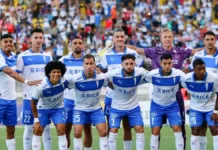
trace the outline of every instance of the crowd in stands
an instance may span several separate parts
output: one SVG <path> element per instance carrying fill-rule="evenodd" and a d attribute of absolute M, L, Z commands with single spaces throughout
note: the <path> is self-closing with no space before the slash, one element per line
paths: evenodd
<path fill-rule="evenodd" d="M 160 42 L 159 33 L 162 27 L 167 27 L 174 31 L 174 44 L 180 46 L 189 47 L 187 48 L 203 47 L 202 35 L 208 30 L 211 30 L 218 34 L 218 25 L 216 25 L 218 16 L 218 0 L 212 1 L 214 0 L 37 0 L 33 1 L 25 0 L 16 0 L 12 1 L 6 0 L 0 0 L 0 29 L 2 34 L 11 33 L 14 37 L 15 48 L 18 53 L 29 48 L 29 35 L 32 28 L 37 27 L 43 28 L 45 35 L 45 44 L 42 50 L 54 52 L 53 53 L 54 58 L 59 58 L 70 51 L 70 42 L 73 37 L 80 36 L 86 41 L 85 50 L 90 53 L 94 54 L 103 48 L 106 40 L 112 40 L 112 30 L 117 27 L 121 27 L 125 30 L 127 37 L 127 43 L 139 47 L 144 47 L 159 46 Z"/>

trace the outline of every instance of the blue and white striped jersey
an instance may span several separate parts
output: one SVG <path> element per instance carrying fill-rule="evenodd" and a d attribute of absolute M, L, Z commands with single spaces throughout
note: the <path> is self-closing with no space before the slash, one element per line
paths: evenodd
<path fill-rule="evenodd" d="M 207 55 L 206 50 L 201 50 L 203 51 L 197 52 L 195 53 L 192 59 L 192 61 L 190 65 L 189 64 L 189 69 L 192 70 L 193 70 L 193 62 L 194 60 L 199 58 L 203 60 L 205 62 L 206 70 L 211 72 L 218 73 L 218 51 L 213 55 Z"/>
<path fill-rule="evenodd" d="M 94 78 L 91 78 L 87 79 L 84 73 L 84 71 L 81 72 L 73 76 L 72 80 L 74 83 L 74 87 L 76 95 L 76 98 L 74 102 L 75 106 L 74 108 L 75 110 L 88 111 L 92 111 L 101 108 L 100 102 L 100 98 L 101 90 L 103 86 L 107 86 L 108 82 L 108 81 L 104 74 L 98 74 L 95 72 Z"/>
<path fill-rule="evenodd" d="M 17 62 L 17 68 L 16 68 L 18 73 L 22 73 L 21 74 L 25 79 L 30 80 L 39 80 L 44 78 L 45 76 L 44 70 L 45 66 L 48 62 L 52 60 L 51 56 L 42 52 L 40 53 L 35 53 L 30 49 L 18 55 Z M 26 84 L 23 84 L 23 99 L 26 99 L 31 100 L 33 91 L 34 91 L 35 87 L 36 86 L 30 86 Z"/>
<path fill-rule="evenodd" d="M 78 59 L 73 57 L 72 53 L 68 54 L 70 55 L 64 56 L 58 61 L 60 61 L 65 64 L 65 65 L 67 69 L 67 73 L 73 75 L 78 73 L 82 71 L 83 69 L 83 65 L 82 67 L 83 62 L 83 58 L 78 58 Z M 72 100 L 75 100 L 76 96 L 75 93 L 75 89 L 70 89 L 72 90 L 66 89 L 64 93 L 64 98 Z"/>
<path fill-rule="evenodd" d="M 150 83 L 152 83 L 153 87 L 152 100 L 156 103 L 163 106 L 169 105 L 176 101 L 176 94 L 179 90 L 179 84 L 182 80 L 184 78 L 184 74 L 181 70 L 172 68 L 171 70 L 171 74 L 168 76 L 163 76 L 161 68 L 159 68 L 149 72 L 146 77 L 146 81 Z"/>
<path fill-rule="evenodd" d="M 71 84 L 72 80 L 72 75 L 66 74 L 65 76 L 61 78 L 58 84 L 54 85 L 51 84 L 48 78 L 43 79 L 42 84 L 41 84 L 35 88 L 34 92 L 32 94 L 32 99 L 34 100 L 38 100 L 37 109 L 51 109 L 60 108 L 64 107 L 63 102 L 64 90 L 67 88 L 71 89 L 73 88 L 73 84 Z"/>
<path fill-rule="evenodd" d="M 204 78 L 205 79 L 201 81 L 199 80 L 195 80 L 194 76 L 194 72 L 192 72 L 187 74 L 186 73 L 184 81 L 182 81 L 182 86 L 186 88 L 190 94 L 191 99 L 190 104 L 190 108 L 192 108 L 192 109 L 204 112 L 210 111 L 214 109 L 215 103 L 217 97 L 218 91 L 218 79 L 217 75 L 211 72 L 207 72 Z"/>
<path fill-rule="evenodd" d="M 15 100 L 16 98 L 15 84 L 15 80 L 11 77 L 2 71 L 5 67 L 9 67 L 14 70 L 16 69 L 16 57 L 15 53 L 11 52 L 10 56 L 8 57 L 0 48 L 0 100 Z"/>
<path fill-rule="evenodd" d="M 113 71 L 107 73 L 106 75 L 109 80 L 112 84 L 114 88 L 114 92 L 112 98 L 112 102 L 111 107 L 120 110 L 128 110 L 136 108 L 138 105 L 137 92 L 138 86 L 145 77 L 147 73 L 146 72 L 143 68 L 134 67 L 134 74 L 131 76 L 126 76 L 125 77 L 123 68 L 113 70 Z"/>
<path fill-rule="evenodd" d="M 112 50 L 108 51 L 106 55 L 102 56 L 99 66 L 101 67 L 101 69 L 105 70 L 107 69 L 109 73 L 112 70 L 119 68 L 121 68 L 121 64 L 122 62 L 121 57 L 126 54 L 133 54 L 136 58 L 136 66 L 140 66 L 142 65 L 144 61 L 143 60 L 137 53 L 137 52 L 131 49 L 126 47 L 124 51 L 125 52 L 117 52 L 114 50 Z M 113 94 L 113 90 L 111 90 L 108 86 L 107 88 L 106 91 L 107 89 L 106 96 L 110 98 L 111 98 Z"/>

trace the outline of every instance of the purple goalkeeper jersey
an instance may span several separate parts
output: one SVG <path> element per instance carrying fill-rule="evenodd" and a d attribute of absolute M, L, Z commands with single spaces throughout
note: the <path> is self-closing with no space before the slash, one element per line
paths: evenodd
<path fill-rule="evenodd" d="M 160 67 L 160 58 L 163 53 L 167 53 L 171 55 L 172 57 L 173 68 L 180 69 L 182 69 L 182 66 L 185 59 L 190 57 L 192 51 L 193 50 L 179 47 L 174 47 L 170 50 L 166 50 L 162 47 L 152 47 L 150 48 L 145 48 L 144 50 L 145 56 L 151 59 L 152 63 L 152 70 Z"/>

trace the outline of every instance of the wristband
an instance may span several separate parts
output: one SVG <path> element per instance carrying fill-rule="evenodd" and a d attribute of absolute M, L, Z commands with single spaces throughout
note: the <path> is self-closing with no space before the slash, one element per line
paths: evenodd
<path fill-rule="evenodd" d="M 218 114 L 218 110 L 213 110 L 213 113 Z"/>
<path fill-rule="evenodd" d="M 35 123 L 39 122 L 39 118 L 34 118 L 34 123 Z"/>
<path fill-rule="evenodd" d="M 29 81 L 30 80 L 24 80 L 24 82 L 26 85 Z"/>

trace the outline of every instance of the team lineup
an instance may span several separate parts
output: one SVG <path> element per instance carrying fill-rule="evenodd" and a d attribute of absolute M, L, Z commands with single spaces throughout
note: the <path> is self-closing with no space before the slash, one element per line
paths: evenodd
<path fill-rule="evenodd" d="M 53 122 L 58 136 L 58 150 L 67 150 L 71 149 L 78 150 L 92 150 L 92 126 L 96 127 L 99 137 L 99 150 L 116 150 L 117 144 L 117 137 L 121 122 L 124 130 L 123 141 L 124 150 L 132 150 L 132 136 L 131 129 L 133 128 L 136 134 L 136 149 L 139 150 L 149 149 L 145 142 L 145 136 L 149 133 L 144 133 L 144 125 L 137 97 L 137 89 L 139 85 L 144 84 L 151 83 L 153 87 L 152 98 L 150 108 L 150 125 L 151 129 L 150 150 L 157 150 L 161 147 L 160 143 L 161 137 L 160 132 L 167 119 L 174 133 L 176 149 L 181 150 L 187 149 L 186 142 L 190 142 L 191 150 L 206 150 L 207 142 L 206 131 L 208 126 L 213 137 L 213 146 L 214 150 L 218 150 L 218 79 L 217 75 L 218 71 L 217 65 L 218 53 L 215 46 L 216 41 L 214 32 L 209 31 L 204 34 L 204 49 L 187 49 L 173 46 L 173 35 L 172 31 L 166 28 L 162 30 L 160 36 L 163 47 L 144 48 L 146 49 L 139 48 L 125 44 L 125 34 L 123 30 L 119 28 L 115 29 L 113 33 L 113 44 L 107 47 L 107 50 L 100 56 L 100 60 L 96 60 L 93 55 L 84 53 L 84 45 L 83 40 L 79 37 L 75 37 L 71 42 L 71 46 L 72 52 L 56 61 L 52 61 L 51 54 L 42 52 L 42 45 L 44 41 L 43 30 L 37 27 L 31 31 L 31 48 L 17 56 L 13 52 L 13 37 L 9 34 L 1 35 L 0 66 L 0 122 L 6 126 L 6 143 L 8 150 L 16 150 L 15 129 L 17 121 L 15 80 L 23 83 L 23 105 L 22 124 L 24 125 L 23 144 L 23 150 L 40 150 L 42 146 L 41 139 L 45 150 L 52 150 L 52 139 L 49 125 Z M 180 90 L 182 87 L 187 89 L 190 96 L 190 109 L 189 116 L 191 131 L 191 141 L 186 141 L 184 106 L 184 101 Z M 152 62 L 152 68 L 149 72 L 143 68 L 144 62 L 140 55 L 150 58 Z M 106 87 L 105 105 L 103 109 L 100 103 L 101 88 Z M 182 68 L 183 62 L 193 55 L 192 61 L 188 68 Z M 74 137 L 70 137 L 71 131 Z"/>

